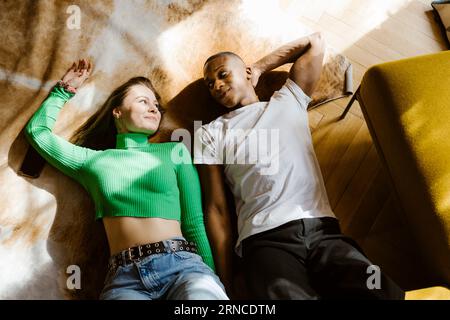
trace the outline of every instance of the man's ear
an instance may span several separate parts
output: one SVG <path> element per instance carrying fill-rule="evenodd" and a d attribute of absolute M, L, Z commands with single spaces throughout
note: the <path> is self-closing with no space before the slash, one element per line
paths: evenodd
<path fill-rule="evenodd" d="M 251 80 L 252 76 L 252 71 L 251 67 L 246 67 L 246 76 L 247 80 Z"/>

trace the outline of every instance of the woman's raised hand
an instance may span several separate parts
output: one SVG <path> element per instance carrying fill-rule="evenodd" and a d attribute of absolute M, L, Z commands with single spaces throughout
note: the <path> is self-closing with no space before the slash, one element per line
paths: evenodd
<path fill-rule="evenodd" d="M 63 76 L 62 81 L 66 84 L 76 89 L 80 87 L 85 81 L 85 80 L 89 78 L 92 68 L 92 64 L 89 60 L 85 59 L 81 59 L 77 62 L 74 62 L 71 67 L 67 70 L 66 74 Z"/>

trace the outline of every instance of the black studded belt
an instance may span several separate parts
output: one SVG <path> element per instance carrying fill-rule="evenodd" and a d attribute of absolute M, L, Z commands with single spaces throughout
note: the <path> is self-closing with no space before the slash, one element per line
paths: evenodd
<path fill-rule="evenodd" d="M 129 264 L 133 262 L 138 261 L 143 258 L 149 256 L 153 254 L 166 253 L 180 251 L 185 251 L 195 253 L 197 253 L 197 248 L 195 242 L 190 242 L 183 240 L 167 240 L 158 242 L 145 244 L 129 248 L 124 250 L 117 254 L 110 257 L 109 262 L 109 267 L 114 267 Z"/>

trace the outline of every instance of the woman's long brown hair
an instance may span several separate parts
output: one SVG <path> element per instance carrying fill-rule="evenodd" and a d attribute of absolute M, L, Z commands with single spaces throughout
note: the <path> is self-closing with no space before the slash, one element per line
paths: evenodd
<path fill-rule="evenodd" d="M 134 77 L 129 80 L 114 90 L 101 107 L 82 125 L 76 130 L 70 139 L 70 142 L 74 144 L 92 149 L 99 150 L 114 149 L 116 145 L 116 140 L 117 130 L 112 112 L 115 107 L 121 106 L 130 88 L 135 85 L 143 85 L 152 90 L 160 104 L 160 97 L 155 90 L 150 80 L 144 77 Z"/>

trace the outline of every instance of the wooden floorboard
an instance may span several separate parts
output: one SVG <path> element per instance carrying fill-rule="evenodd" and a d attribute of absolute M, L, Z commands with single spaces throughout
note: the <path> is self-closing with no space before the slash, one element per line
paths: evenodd
<path fill-rule="evenodd" d="M 351 98 L 343 98 L 323 105 L 309 112 L 309 117 L 315 151 L 320 165 L 331 205 L 341 224 L 343 231 L 356 239 L 373 259 L 396 277 L 401 284 L 410 289 L 422 281 L 412 266 L 403 274 L 397 270 L 398 260 L 414 261 L 414 251 L 398 250 L 403 246 L 414 242 L 413 237 L 403 222 L 385 171 L 381 163 L 357 101 L 345 119 L 338 122 L 338 118 Z M 445 50 L 445 43 L 437 25 L 431 14 L 430 0 L 342 0 L 320 1 L 305 0 L 298 3 L 299 10 L 304 8 L 301 20 L 303 24 L 313 30 L 322 32 L 329 46 L 346 56 L 352 63 L 353 67 L 354 91 L 358 87 L 366 70 L 374 64 Z M 391 225 L 395 220 L 399 225 Z M 417 280 L 407 283 L 408 279 Z"/>

